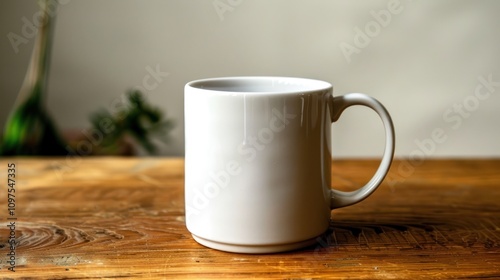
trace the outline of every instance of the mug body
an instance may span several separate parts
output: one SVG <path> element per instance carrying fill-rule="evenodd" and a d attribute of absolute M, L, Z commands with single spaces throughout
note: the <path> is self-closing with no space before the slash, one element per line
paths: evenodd
<path fill-rule="evenodd" d="M 331 143 L 330 137 L 331 121 L 328 103 L 332 93 L 332 86 L 326 82 L 308 79 L 271 77 L 233 77 L 201 80 L 188 83 L 185 88 L 185 186 L 186 224 L 196 241 L 206 246 L 225 251 L 252 253 L 263 253 L 290 250 L 313 244 L 316 237 L 325 232 L 328 227 L 330 218 Z"/>

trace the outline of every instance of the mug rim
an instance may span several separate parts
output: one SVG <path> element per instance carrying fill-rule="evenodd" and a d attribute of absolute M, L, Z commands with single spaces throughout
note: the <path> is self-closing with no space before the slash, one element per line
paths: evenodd
<path fill-rule="evenodd" d="M 321 80 L 308 78 L 277 76 L 231 76 L 227 77 L 219 77 L 199 79 L 187 83 L 185 87 L 202 91 L 213 92 L 237 94 L 291 94 L 323 91 L 332 89 L 333 87 L 331 83 Z M 239 87 L 243 88 L 246 86 L 245 90 L 240 90 Z M 255 87 L 252 91 L 251 87 Z"/>

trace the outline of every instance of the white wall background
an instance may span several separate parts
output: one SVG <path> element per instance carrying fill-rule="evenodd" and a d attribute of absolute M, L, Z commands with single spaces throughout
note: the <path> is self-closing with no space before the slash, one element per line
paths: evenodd
<path fill-rule="evenodd" d="M 382 0 L 378 1 L 284 0 L 275 1 L 255 0 L 200 0 L 196 1 L 168 0 L 62 0 L 56 26 L 48 100 L 48 107 L 61 129 L 88 127 L 88 115 L 100 108 L 109 108 L 129 88 L 142 85 L 148 67 L 169 73 L 148 95 L 149 100 L 163 109 L 177 122 L 172 144 L 163 150 L 164 155 L 183 155 L 183 86 L 188 81 L 205 77 L 247 75 L 272 75 L 295 76 L 323 79 L 334 84 L 336 94 L 364 92 L 380 100 L 392 114 L 397 132 L 397 156 L 408 156 L 420 149 L 416 142 L 429 137 L 435 129 L 441 129 L 447 139 L 426 154 L 432 157 L 500 157 L 500 1 L 438 1 Z M 1 0 L 0 6 L 0 128 L 2 128 L 22 82 L 35 39 L 23 35 L 23 26 L 37 11 L 36 0 Z M 369 109 L 357 108 L 346 111 L 339 122 L 333 126 L 334 152 L 337 157 L 375 157 L 381 155 L 384 138 L 381 123 Z M 343 43 L 355 46 L 356 28 L 371 28 L 373 38 L 347 59 L 340 47 Z M 372 13 L 388 9 L 388 5 L 394 9 L 389 23 L 382 26 L 376 22 Z M 473 96 L 480 77 L 493 80 L 490 90 L 482 92 L 483 101 Z M 7 35 L 11 32 L 25 37 L 29 43 L 19 45 L 17 54 Z M 233 9 L 218 15 L 214 3 L 226 3 Z M 465 110 L 460 115 L 457 105 L 465 102 Z"/>

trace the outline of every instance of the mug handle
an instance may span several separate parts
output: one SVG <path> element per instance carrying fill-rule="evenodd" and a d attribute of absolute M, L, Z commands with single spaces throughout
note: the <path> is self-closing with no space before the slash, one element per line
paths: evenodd
<path fill-rule="evenodd" d="M 342 112 L 347 108 L 354 105 L 362 105 L 373 109 L 380 117 L 384 126 L 386 138 L 383 156 L 377 171 L 367 184 L 360 188 L 354 191 L 347 192 L 331 189 L 330 192 L 330 208 L 332 209 L 344 207 L 357 203 L 363 200 L 373 193 L 381 183 L 389 170 L 393 158 L 395 146 L 395 136 L 393 122 L 388 112 L 380 102 L 371 97 L 361 93 L 350 93 L 345 95 L 335 97 L 331 96 L 329 104 L 332 122 L 336 122 L 339 118 Z"/>

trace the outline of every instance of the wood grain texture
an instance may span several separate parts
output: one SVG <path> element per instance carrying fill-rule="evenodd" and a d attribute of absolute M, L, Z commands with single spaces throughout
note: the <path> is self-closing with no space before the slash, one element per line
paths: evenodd
<path fill-rule="evenodd" d="M 184 224 L 183 159 L 149 158 L 88 158 L 73 162 L 63 158 L 33 159 L 13 158 L 0 160 L 0 278 L 75 279 L 111 279 L 115 278 L 180 279 L 266 278 L 283 279 L 309 279 L 320 278 L 343 279 L 424 279 L 473 278 L 500 279 L 500 160 L 429 160 L 412 169 L 404 168 L 406 161 L 395 162 L 389 177 L 375 194 L 357 205 L 332 211 L 331 229 L 318 239 L 318 244 L 298 251 L 277 254 L 259 255 L 232 254 L 205 248 L 192 239 Z M 6 165 L 15 161 L 17 168 L 16 272 L 8 272 L 6 260 L 8 230 L 6 196 Z M 356 188 L 370 178 L 379 163 L 371 160 L 334 160 L 332 180 L 337 188 L 346 190 Z"/>

